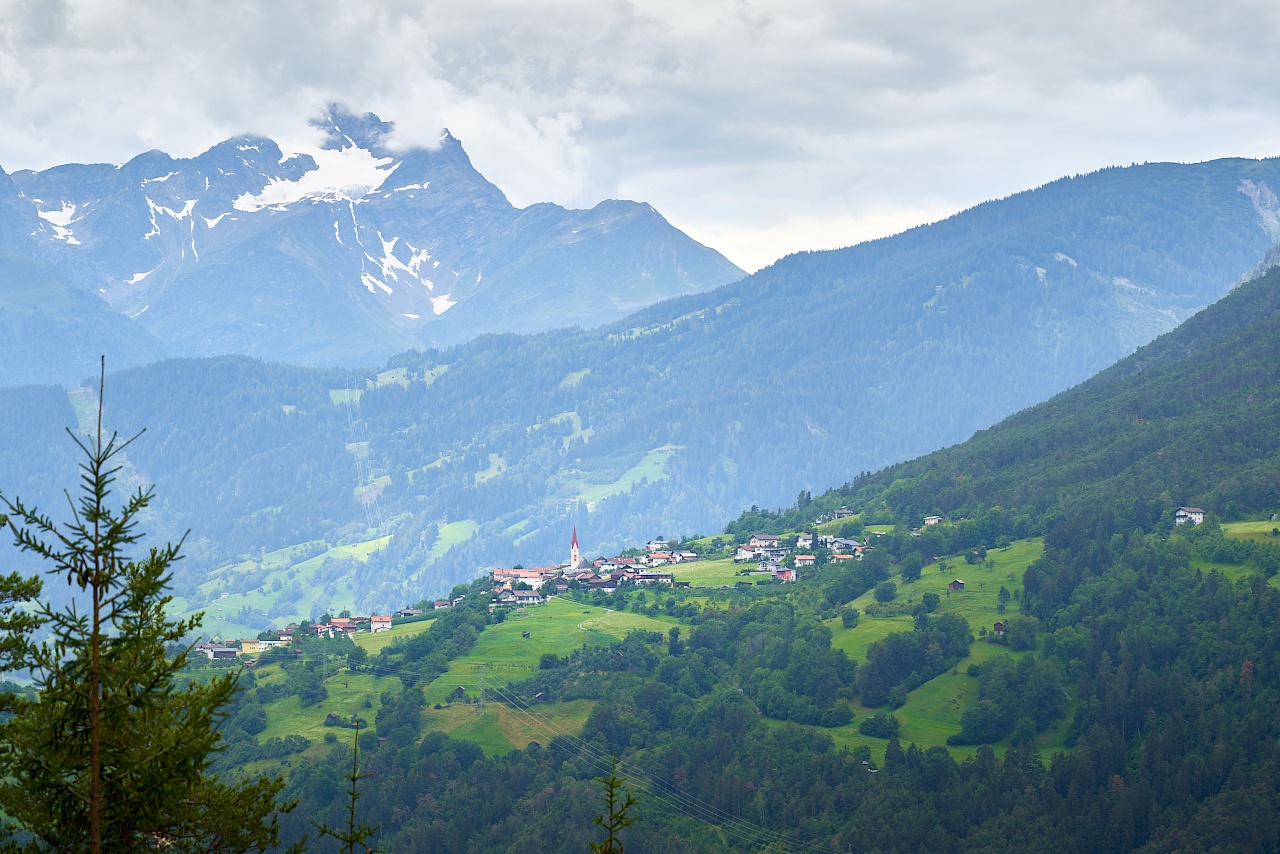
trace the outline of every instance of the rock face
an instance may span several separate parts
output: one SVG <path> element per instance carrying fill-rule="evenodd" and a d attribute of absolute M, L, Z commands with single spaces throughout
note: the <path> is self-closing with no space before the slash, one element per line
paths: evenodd
<path fill-rule="evenodd" d="M 315 125 L 327 133 L 324 145 L 312 153 L 286 154 L 270 138 L 244 137 L 226 141 L 191 159 L 175 159 L 153 150 L 119 166 L 73 164 L 0 178 L 0 246 L 6 253 L 52 264 L 58 275 L 132 320 L 151 349 L 182 355 L 244 354 L 308 365 L 371 365 L 400 350 L 458 343 L 487 332 L 536 332 L 569 325 L 596 326 L 673 295 L 701 292 L 738 279 L 743 271 L 673 227 L 648 204 L 609 200 L 590 210 L 567 210 L 549 203 L 518 210 L 474 168 L 459 142 L 445 131 L 437 148 L 394 152 L 385 145 L 392 124 L 332 107 Z"/>

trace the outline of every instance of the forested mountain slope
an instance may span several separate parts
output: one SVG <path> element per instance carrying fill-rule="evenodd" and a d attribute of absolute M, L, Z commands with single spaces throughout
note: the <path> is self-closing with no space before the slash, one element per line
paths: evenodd
<path fill-rule="evenodd" d="M 1069 514 L 1098 503 L 1135 508 L 1138 517 L 1177 505 L 1197 505 L 1230 519 L 1280 505 L 1280 303 L 1279 267 L 1239 288 L 1186 323 L 1079 386 L 1013 416 L 964 443 L 870 474 L 815 500 L 819 507 L 836 504 L 917 520 L 927 514 L 973 514 L 996 505 L 1029 516 Z"/>
<path fill-rule="evenodd" d="M 378 373 L 301 370 L 239 358 L 169 362 L 110 377 L 108 420 L 123 432 L 151 428 L 130 453 L 140 475 L 165 487 L 156 530 L 173 535 L 192 528 L 191 579 L 236 555 L 321 538 L 366 536 L 368 522 L 393 535 L 389 546 L 370 559 L 363 582 L 369 607 L 399 604 L 497 563 L 540 563 L 559 556 L 575 523 L 589 552 L 614 550 L 663 534 L 717 530 L 745 505 L 779 506 L 803 490 L 821 490 L 862 471 L 950 444 L 1107 366 L 1217 297 L 1264 256 L 1271 244 L 1278 162 L 1233 160 L 1190 166 L 1155 164 L 1066 179 L 891 238 L 837 251 L 792 256 L 753 276 L 711 293 L 669 301 L 597 331 L 563 330 L 532 336 L 485 336 L 460 347 L 397 355 Z M 441 524 L 463 522 L 475 535 L 454 545 L 440 538 Z"/>
<path fill-rule="evenodd" d="M 538 741 L 507 753 L 483 740 L 484 713 L 458 702 L 425 708 L 465 677 L 445 668 L 521 616 L 485 612 L 486 579 L 468 591 L 468 600 L 419 637 L 385 647 L 366 669 L 404 684 L 387 691 L 363 751 L 370 796 L 360 807 L 391 850 L 566 850 L 592 840 L 586 782 L 619 756 L 642 805 L 624 842 L 647 851 L 1274 851 L 1280 849 L 1280 723 L 1273 711 L 1280 698 L 1279 535 L 1228 536 L 1211 515 L 1199 526 L 1174 527 L 1170 512 L 1180 500 L 1264 518 L 1280 509 L 1280 269 L 1274 269 L 1088 382 L 949 449 L 869 475 L 777 518 L 747 513 L 743 523 L 802 531 L 819 510 L 846 502 L 871 518 L 898 524 L 859 562 L 818 564 L 794 584 L 719 590 L 599 592 L 568 592 L 557 607 L 601 606 L 674 623 L 667 634 L 636 630 L 624 641 L 543 657 L 534 674 L 512 684 L 493 674 L 489 702 L 539 728 Z M 338 811 L 349 750 L 339 745 L 303 753 L 291 766 L 290 787 L 308 811 Z M 990 557 L 1027 532 L 1043 534 L 1043 553 L 1016 578 L 993 573 Z M 899 741 L 897 719 L 927 708 L 945 720 L 927 745 Z M 966 621 L 966 604 L 1004 584 L 995 628 Z M 591 704 L 581 730 L 556 723 L 558 703 Z M 911 536 L 927 495 L 952 517 Z M 835 642 L 841 626 L 879 638 L 853 652 Z M 1058 719 L 1067 720 L 1063 741 L 1049 749 L 1040 736 Z M 479 723 L 434 733 L 437 713 Z M 902 616 L 866 605 L 872 585 Z M 854 726 L 875 743 L 841 751 Z M 962 575 L 943 600 L 920 593 Z M 290 816 L 287 833 L 300 836 L 306 824 Z M 982 745 L 963 757 L 951 748 Z"/>

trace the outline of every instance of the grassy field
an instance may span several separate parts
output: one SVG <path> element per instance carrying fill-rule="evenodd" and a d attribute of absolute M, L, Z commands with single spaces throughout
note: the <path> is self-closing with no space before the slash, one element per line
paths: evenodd
<path fill-rule="evenodd" d="M 491 697 L 482 713 L 479 703 L 453 703 L 436 710 L 428 708 L 424 714 L 424 730 L 445 732 L 456 738 L 463 738 L 475 742 L 489 755 L 499 755 L 513 749 L 523 749 L 533 740 L 545 745 L 556 735 L 564 733 L 578 734 L 595 704 L 591 701 L 583 700 L 539 706 L 527 711 L 494 702 Z"/>
<path fill-rule="evenodd" d="M 581 604 L 557 597 L 542 605 L 529 607 L 524 613 L 515 612 L 501 624 L 487 628 L 480 636 L 469 654 L 452 661 L 448 672 L 433 682 L 426 692 L 429 705 L 442 702 L 459 686 L 468 692 L 477 691 L 482 678 L 499 685 L 521 680 L 536 672 L 541 655 L 548 653 L 564 656 L 585 644 L 603 645 L 625 637 L 628 632 L 639 629 L 659 632 L 664 635 L 675 622 Z M 529 632 L 530 638 L 523 638 L 523 632 Z"/>
<path fill-rule="evenodd" d="M 349 580 L 333 581 L 334 595 L 325 595 L 325 584 L 319 582 L 317 577 L 326 559 L 351 558 L 364 562 L 373 553 L 385 547 L 391 538 L 381 537 L 360 542 L 330 547 L 322 553 L 306 559 L 300 559 L 314 543 L 300 544 L 264 554 L 259 561 L 243 561 L 210 572 L 200 590 L 216 597 L 201 609 L 188 608 L 186 601 L 174 600 L 174 610 L 178 613 L 205 612 L 204 630 L 215 636 L 226 638 L 255 637 L 260 629 L 237 622 L 237 615 L 245 606 L 260 613 L 269 612 L 284 595 L 294 595 L 290 610 L 273 618 L 278 625 L 309 618 L 314 607 L 336 611 L 354 606 L 355 593 Z"/>
<path fill-rule="evenodd" d="M 394 625 L 390 631 L 374 633 L 362 633 L 354 635 L 352 639 L 359 646 L 372 655 L 376 655 L 384 648 L 399 638 L 412 636 L 427 630 L 435 620 L 422 620 L 415 622 L 398 625 Z"/>
<path fill-rule="evenodd" d="M 506 463 L 503 457 L 494 453 L 488 453 L 488 465 L 486 469 L 478 472 L 474 475 L 474 480 L 477 485 L 484 483 L 502 474 L 506 469 Z"/>
<path fill-rule="evenodd" d="M 334 730 L 323 725 L 327 714 L 334 713 L 349 719 L 352 713 L 372 722 L 380 703 L 380 695 L 388 689 L 399 691 L 403 685 L 396 677 L 378 677 L 366 672 L 353 673 L 345 670 L 338 672 L 324 681 L 329 696 L 321 703 L 303 708 L 296 695 L 279 699 L 266 706 L 268 726 L 259 736 L 260 741 L 292 734 L 302 735 L 321 745 L 325 733 Z M 254 672 L 261 682 L 281 677 L 273 673 L 274 667 Z"/>
<path fill-rule="evenodd" d="M 975 634 L 1004 616 L 998 610 L 998 592 L 1001 586 L 1020 596 L 1022 575 L 1028 565 L 1044 551 L 1041 540 L 1018 541 L 1006 549 L 989 551 L 988 555 L 994 562 L 993 568 L 967 564 L 961 559 L 952 559 L 950 571 L 942 574 L 937 563 L 925 567 L 919 580 L 905 585 L 898 576 L 894 579 L 899 585 L 898 601 L 918 603 L 925 592 L 937 593 L 942 601 L 938 612 L 956 613 L 966 618 Z M 913 741 L 923 747 L 945 745 L 946 737 L 959 731 L 959 717 L 964 708 L 976 700 L 978 680 L 965 675 L 968 666 L 1002 654 L 1021 656 L 1006 647 L 976 640 L 969 656 L 948 672 L 934 678 L 910 693 L 906 704 L 894 712 L 902 724 L 899 738 L 903 745 Z M 912 617 L 904 616 L 882 618 L 863 615 L 855 628 L 843 629 L 839 620 L 828 621 L 833 631 L 832 647 L 843 649 L 854 661 L 864 662 L 869 645 L 895 631 L 911 631 Z M 880 761 L 887 741 L 862 735 L 856 728 L 860 719 L 874 711 L 854 703 L 855 721 L 848 726 L 827 730 L 839 745 L 853 747 L 866 744 Z M 1043 751 L 1061 749 L 1069 716 L 1060 725 L 1041 734 L 1038 743 Z M 869 591 L 852 604 L 861 611 L 875 600 Z M 966 589 L 948 594 L 947 586 L 955 577 L 965 581 Z M 976 752 L 976 747 L 948 748 L 959 757 Z M 1011 601 L 1008 613 L 1017 613 L 1016 601 Z"/>
<path fill-rule="evenodd" d="M 679 446 L 665 445 L 649 452 L 635 465 L 624 473 L 614 482 L 607 484 L 577 484 L 579 500 L 593 503 L 628 490 L 635 484 L 644 479 L 651 483 L 664 479 L 668 476 L 665 470 L 666 463 L 675 452 L 679 450 Z"/>
<path fill-rule="evenodd" d="M 719 560 L 705 560 L 671 565 L 661 568 L 670 571 L 676 580 L 689 582 L 693 587 L 719 587 L 725 585 L 730 586 L 745 578 L 736 574 L 744 568 L 755 568 L 750 564 L 736 564 L 729 558 Z"/>
<path fill-rule="evenodd" d="M 477 742 L 490 755 L 525 746 L 533 739 L 545 744 L 552 734 L 547 729 L 577 734 L 593 705 L 586 701 L 538 706 L 533 716 L 520 710 L 489 702 L 483 716 L 477 703 L 446 702 L 457 687 L 463 687 L 469 698 L 478 699 L 481 680 L 496 688 L 535 674 L 541 656 L 549 652 L 563 656 L 586 644 L 608 644 L 639 628 L 664 634 L 674 622 L 576 603 L 555 597 L 544 605 L 534 606 L 481 633 L 469 655 L 453 660 L 449 671 L 424 688 L 428 706 L 423 713 L 424 729 L 442 731 Z M 400 691 L 403 685 L 397 677 L 344 670 L 334 665 L 333 674 L 324 679 L 329 696 L 324 702 L 303 708 L 295 695 L 267 704 L 268 726 L 259 739 L 297 734 L 316 742 L 311 751 L 320 750 L 326 731 L 345 735 L 349 731 L 323 727 L 324 718 L 332 712 L 348 719 L 353 713 L 373 722 L 384 690 Z M 395 639 L 426 630 L 429 620 L 393 628 L 391 632 L 356 636 L 358 644 L 373 654 Z M 254 670 L 259 684 L 270 684 L 285 678 L 278 665 L 270 665 Z"/>
<path fill-rule="evenodd" d="M 1247 521 L 1222 524 L 1222 528 L 1226 536 L 1239 539 L 1252 539 L 1280 544 L 1280 537 L 1273 535 L 1272 530 L 1280 530 L 1280 521 Z"/>
<path fill-rule="evenodd" d="M 453 546 L 470 538 L 477 528 L 475 520 L 466 519 L 461 521 L 439 524 L 437 538 L 430 553 L 430 560 L 435 560 L 442 556 Z"/>

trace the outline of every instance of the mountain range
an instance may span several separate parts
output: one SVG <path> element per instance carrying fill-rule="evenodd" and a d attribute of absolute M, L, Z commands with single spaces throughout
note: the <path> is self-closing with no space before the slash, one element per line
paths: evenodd
<path fill-rule="evenodd" d="M 746 505 L 774 506 L 956 442 L 1089 378 L 1219 299 L 1266 258 L 1276 239 L 1280 161 L 1225 160 L 1195 165 L 1151 164 L 1067 178 L 883 240 L 834 251 L 797 254 L 715 291 L 661 302 L 601 328 L 484 336 L 457 346 L 395 355 L 375 371 L 298 368 L 238 357 L 174 360 L 114 373 L 107 381 L 107 422 L 123 434 L 150 429 L 129 452 L 137 483 L 159 483 L 162 499 L 151 530 L 174 537 L 191 528 L 191 558 L 179 582 L 192 592 L 210 569 L 256 551 L 322 539 L 333 542 L 391 535 L 359 572 L 361 606 L 398 605 L 496 564 L 536 563 L 559 556 L 575 523 L 588 552 L 605 552 L 663 535 L 717 530 Z M 38 436 L 77 422 L 71 401 L 58 390 L 25 389 L 0 394 L 31 423 L 0 458 L 0 484 L 33 484 L 66 467 Z"/>
<path fill-rule="evenodd" d="M 79 163 L 0 176 L 0 263 L 6 285 L 0 292 L 0 342 L 0 383 L 76 382 L 92 370 L 81 351 L 108 352 L 116 366 L 143 364 L 162 357 L 240 354 L 306 365 L 375 365 L 401 350 L 456 344 L 489 332 L 536 332 L 561 326 L 597 326 L 667 297 L 708 289 L 741 278 L 742 270 L 670 225 L 648 204 L 609 199 L 586 211 L 539 203 L 519 210 L 474 168 L 458 140 L 445 131 L 435 148 L 390 149 L 391 123 L 334 106 L 314 123 L 325 141 L 309 153 L 286 153 L 271 139 L 249 136 L 227 140 L 188 160 L 151 150 L 121 165 Z"/>

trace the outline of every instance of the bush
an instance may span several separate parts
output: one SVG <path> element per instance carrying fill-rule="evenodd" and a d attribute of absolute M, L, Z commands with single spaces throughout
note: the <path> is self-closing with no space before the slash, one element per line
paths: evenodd
<path fill-rule="evenodd" d="M 937 609 L 940 605 L 940 596 L 936 593 L 928 592 L 922 595 L 921 605 L 926 613 L 931 613 Z"/>
<path fill-rule="evenodd" d="M 858 728 L 860 733 L 873 737 L 888 739 L 897 737 L 900 729 L 900 721 L 895 715 L 885 712 L 879 712 L 874 715 L 864 718 L 860 723 Z"/>
<path fill-rule="evenodd" d="M 891 601 L 896 598 L 897 592 L 896 585 L 891 581 L 883 581 L 876 585 L 873 595 L 878 602 L 885 603 Z"/>

